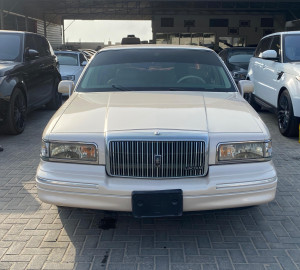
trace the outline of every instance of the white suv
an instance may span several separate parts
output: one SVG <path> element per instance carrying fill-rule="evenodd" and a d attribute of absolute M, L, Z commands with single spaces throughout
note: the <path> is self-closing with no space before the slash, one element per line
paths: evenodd
<path fill-rule="evenodd" d="M 258 45 L 253 58 L 251 58 L 248 71 L 248 79 L 254 83 L 254 92 L 247 97 L 248 102 L 258 111 L 262 106 L 273 109 L 277 112 L 278 118 L 278 125 L 281 133 L 286 136 L 296 136 L 298 132 L 298 126 L 300 114 L 300 31 L 295 31 L 291 32 L 282 32 L 269 35 L 263 38 Z"/>

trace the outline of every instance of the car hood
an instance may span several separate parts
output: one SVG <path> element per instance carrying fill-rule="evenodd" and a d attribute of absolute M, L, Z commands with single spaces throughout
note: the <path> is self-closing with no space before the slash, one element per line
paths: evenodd
<path fill-rule="evenodd" d="M 74 93 L 61 110 L 60 115 L 55 117 L 57 119 L 56 124 L 51 125 L 52 133 L 97 133 L 127 130 L 138 130 L 161 129 L 218 132 L 237 132 L 241 133 L 246 132 L 262 132 L 259 116 L 238 93 L 218 93 L 196 92 L 104 92 L 100 93 Z"/>
<path fill-rule="evenodd" d="M 13 73 L 14 70 L 18 64 L 21 64 L 17 62 L 7 61 L 0 60 L 0 77 L 3 76 L 5 76 L 11 73 Z"/>

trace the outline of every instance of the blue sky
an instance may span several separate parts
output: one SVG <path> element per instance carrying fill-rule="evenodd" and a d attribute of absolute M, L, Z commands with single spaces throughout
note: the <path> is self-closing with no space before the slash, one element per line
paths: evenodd
<path fill-rule="evenodd" d="M 70 20 L 65 20 L 65 28 L 66 42 L 105 42 L 106 45 L 110 39 L 113 44 L 116 42 L 120 42 L 122 38 L 129 34 L 133 34 L 138 37 L 142 40 L 147 40 L 152 39 L 152 34 L 151 21 L 135 21 L 131 20 L 125 21 L 112 21 L 108 20 L 96 21 L 88 21 L 78 20 L 74 21 Z"/>

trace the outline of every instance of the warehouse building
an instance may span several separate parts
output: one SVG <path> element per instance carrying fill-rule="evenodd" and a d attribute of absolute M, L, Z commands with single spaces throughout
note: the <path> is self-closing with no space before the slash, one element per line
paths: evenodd
<path fill-rule="evenodd" d="M 187 0 L 183 1 L 169 0 L 48 0 L 0 0 L 0 29 L 31 31 L 45 35 L 54 48 L 61 46 L 64 41 L 64 20 L 69 19 L 96 20 L 152 20 L 153 41 L 157 43 L 186 44 L 203 45 L 216 47 L 222 44 L 243 45 L 255 45 L 262 36 L 274 32 L 288 30 L 300 30 L 300 2 L 296 0 L 246 0 L 221 0 L 217 1 L 211 0 Z"/>

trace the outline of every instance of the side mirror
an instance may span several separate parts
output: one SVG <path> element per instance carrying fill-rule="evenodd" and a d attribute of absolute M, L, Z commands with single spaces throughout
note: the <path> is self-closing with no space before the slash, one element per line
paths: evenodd
<path fill-rule="evenodd" d="M 81 64 L 81 66 L 86 66 L 87 65 L 87 61 L 83 61 Z"/>
<path fill-rule="evenodd" d="M 39 52 L 33 49 L 28 49 L 26 52 L 25 56 L 30 60 L 33 60 L 39 58 Z"/>
<path fill-rule="evenodd" d="M 246 94 L 253 93 L 254 89 L 254 85 L 252 81 L 246 80 L 240 80 L 238 83 L 238 88 L 242 96 L 244 96 L 244 94 Z"/>
<path fill-rule="evenodd" d="M 278 60 L 278 56 L 276 51 L 274 50 L 267 50 L 263 52 L 260 55 L 261 58 L 266 59 L 274 60 Z"/>
<path fill-rule="evenodd" d="M 58 86 L 58 92 L 62 94 L 68 94 L 70 96 L 73 92 L 75 86 L 73 81 L 65 80 L 64 80 L 60 82 Z"/>

